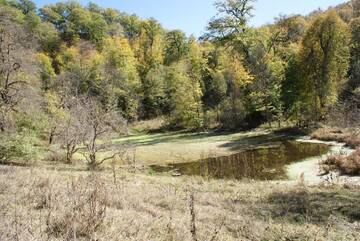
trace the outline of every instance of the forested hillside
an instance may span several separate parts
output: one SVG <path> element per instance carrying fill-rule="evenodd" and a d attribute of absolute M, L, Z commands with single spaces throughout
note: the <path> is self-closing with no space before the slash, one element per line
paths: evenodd
<path fill-rule="evenodd" d="M 334 108 L 344 110 L 359 95 L 360 57 L 360 1 L 354 1 L 326 11 L 316 11 L 308 16 L 279 16 L 273 24 L 254 29 L 247 24 L 253 13 L 253 0 L 228 0 L 214 4 L 219 14 L 209 21 L 206 34 L 199 39 L 186 35 L 180 30 L 166 30 L 154 19 L 143 19 L 114 9 L 104 8 L 91 3 L 84 7 L 75 1 L 61 2 L 38 8 L 29 0 L 10 1 L 0 0 L 0 131 L 7 141 L 1 148 L 16 149 L 17 144 L 30 138 L 51 143 L 60 143 L 67 148 L 68 161 L 77 150 L 79 142 L 85 144 L 90 152 L 95 151 L 95 143 L 105 133 L 112 130 L 123 131 L 126 123 L 166 116 L 168 129 L 204 130 L 211 128 L 234 129 L 249 129 L 265 123 L 279 126 L 283 123 L 305 125 L 325 119 Z"/>
<path fill-rule="evenodd" d="M 271 25 L 251 27 L 255 0 L 220 0 L 215 3 L 217 14 L 208 21 L 204 35 L 198 38 L 186 35 L 183 31 L 166 29 L 155 19 L 142 19 L 115 9 L 105 8 L 92 3 L 84 6 L 75 1 L 65 1 L 39 7 L 29 0 L 0 0 L 0 240 L 80 240 L 207 241 L 226 240 L 276 241 L 314 240 L 359 241 L 360 215 L 360 0 L 355 0 L 324 10 L 317 10 L 307 15 L 278 16 Z M 162 11 L 161 1 L 147 0 Z M 178 4 L 186 4 L 184 0 L 178 0 Z M 301 1 L 305 6 L 311 1 Z"/>

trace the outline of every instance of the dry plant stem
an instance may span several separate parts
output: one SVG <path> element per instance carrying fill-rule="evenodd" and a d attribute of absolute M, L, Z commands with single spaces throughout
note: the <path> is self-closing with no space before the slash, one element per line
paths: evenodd
<path fill-rule="evenodd" d="M 114 158 L 111 165 L 113 176 L 113 180 L 115 186 L 117 182 L 116 173 L 116 164 L 114 160 Z"/>
<path fill-rule="evenodd" d="M 211 241 L 215 241 L 224 224 L 225 222 L 225 218 L 222 218 L 222 219 L 219 226 L 215 228 L 214 233 L 210 240 Z"/>
<path fill-rule="evenodd" d="M 191 191 L 189 193 L 189 204 L 190 218 L 190 231 L 192 238 L 193 241 L 198 241 L 197 237 L 196 228 L 196 216 L 194 202 L 194 193 L 195 192 Z"/>

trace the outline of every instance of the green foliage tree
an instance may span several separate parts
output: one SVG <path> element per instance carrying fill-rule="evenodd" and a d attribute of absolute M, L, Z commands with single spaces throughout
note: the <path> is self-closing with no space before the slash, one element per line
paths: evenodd
<path fill-rule="evenodd" d="M 49 144 L 52 144 L 54 140 L 55 136 L 59 135 L 60 130 L 62 126 L 68 118 L 67 112 L 62 102 L 65 102 L 54 92 L 46 92 L 44 96 L 44 111 L 46 115 L 47 119 L 44 127 L 46 134 L 47 135 Z"/>
<path fill-rule="evenodd" d="M 285 71 L 285 77 L 283 83 L 281 87 L 281 100 L 284 106 L 284 110 L 285 110 L 284 114 L 288 119 L 293 120 L 297 122 L 301 122 L 300 109 L 302 100 L 301 97 L 302 84 L 301 79 L 301 64 L 299 58 L 299 45 L 292 45 L 294 51 L 290 52 L 289 57 Z"/>
<path fill-rule="evenodd" d="M 188 43 L 185 35 L 182 31 L 178 30 L 174 30 L 167 33 L 166 32 L 165 41 L 165 51 L 164 64 L 166 65 L 170 65 L 175 62 L 178 62 L 187 55 L 189 47 L 188 48 Z"/>
<path fill-rule="evenodd" d="M 350 73 L 350 90 L 353 90 L 360 86 L 360 16 L 356 18 L 355 18 L 351 21 L 350 25 L 352 40 L 351 52 Z"/>
<path fill-rule="evenodd" d="M 124 28 L 121 24 L 121 17 L 120 13 L 116 10 L 109 8 L 106 9 L 101 12 L 101 13 L 105 20 L 108 26 L 107 29 L 108 35 L 112 37 L 123 37 L 124 35 Z"/>
<path fill-rule="evenodd" d="M 56 54 L 59 52 L 61 44 L 61 40 L 59 34 L 55 28 L 54 27 L 54 26 L 49 23 L 46 22 L 41 24 L 41 26 L 39 30 L 39 43 L 43 51 L 49 54 L 53 59 L 56 58 Z"/>
<path fill-rule="evenodd" d="M 350 78 L 349 92 L 359 86 L 359 58 L 359 0 L 336 7 L 334 11 L 317 11 L 307 16 L 281 16 L 272 24 L 256 28 L 247 25 L 253 14 L 255 0 L 225 0 L 216 2 L 217 15 L 211 19 L 207 27 L 208 32 L 199 41 L 179 30 L 167 31 L 154 19 L 144 20 L 135 15 L 129 15 L 110 8 L 103 8 L 93 3 L 83 6 L 75 1 L 61 2 L 45 6 L 38 10 L 30 0 L 11 1 L 0 0 L 0 51 L 5 57 L 0 64 L 0 130 L 6 129 L 4 120 L 9 117 L 10 108 L 24 98 L 43 104 L 40 116 L 45 116 L 47 132 L 59 132 L 52 127 L 60 125 L 62 130 L 68 124 L 64 145 L 71 143 L 68 154 L 78 149 L 80 138 L 72 139 L 72 135 L 80 125 L 71 122 L 57 123 L 56 120 L 62 120 L 54 110 L 58 107 L 69 111 L 71 106 L 62 99 L 90 98 L 98 108 L 106 111 L 115 107 L 129 121 L 152 118 L 162 115 L 168 116 L 172 128 L 199 129 L 210 123 L 207 119 L 216 117 L 216 123 L 226 128 L 248 128 L 267 122 L 281 121 L 286 117 L 301 122 L 307 119 L 319 120 L 336 101 L 348 74 Z M 30 128 L 38 128 L 24 121 L 28 116 L 21 112 L 21 121 L 12 120 L 13 125 L 23 126 L 22 122 Z M 341 19 L 350 24 L 352 36 L 350 69 L 348 68 L 350 39 L 346 24 Z M 38 64 L 38 68 L 33 68 L 30 59 Z M 31 82 L 31 91 L 24 87 Z M 10 43 L 11 49 L 7 49 L 5 43 Z M 33 57 L 32 52 L 37 52 L 37 58 Z M 76 110 L 70 115 L 76 115 Z"/>
<path fill-rule="evenodd" d="M 89 11 L 76 2 L 71 1 L 64 3 L 58 3 L 54 5 L 49 5 L 44 7 L 40 9 L 41 16 L 44 20 L 49 22 L 53 24 L 58 29 L 61 34 L 63 40 L 71 44 L 75 43 L 79 38 L 92 41 L 91 42 L 100 46 L 102 41 L 105 37 L 107 28 L 107 24 L 102 15 L 98 13 Z"/>
<path fill-rule="evenodd" d="M 39 62 L 40 71 L 40 75 L 42 83 L 42 89 L 46 91 L 47 91 L 53 87 L 54 87 L 55 83 L 56 75 L 55 71 L 52 66 L 51 58 L 45 54 L 43 53 L 39 53 L 37 57 Z"/>
<path fill-rule="evenodd" d="M 227 54 L 223 55 L 222 64 L 222 73 L 224 76 L 225 82 L 227 86 L 227 97 L 222 107 L 222 123 L 225 127 L 235 129 L 246 125 L 245 120 L 248 113 L 246 103 L 246 90 L 253 80 L 253 76 L 245 69 L 242 58 L 236 55 L 232 55 L 229 51 Z"/>
<path fill-rule="evenodd" d="M 331 11 L 316 18 L 308 30 L 302 42 L 302 47 L 300 53 L 300 58 L 302 74 L 301 79 L 303 88 L 301 92 L 303 101 L 306 108 L 306 115 L 310 117 L 314 120 L 318 120 L 325 116 L 327 108 L 336 103 L 340 89 L 346 81 L 346 76 L 349 65 L 349 47 L 350 37 L 348 27 L 338 16 L 335 11 Z"/>
<path fill-rule="evenodd" d="M 207 29 L 208 33 L 203 37 L 210 39 L 221 41 L 226 41 L 233 40 L 245 32 L 248 27 L 247 24 L 249 19 L 253 16 L 252 12 L 254 9 L 253 5 L 252 5 L 255 0 L 227 0 L 223 1 L 218 1 L 214 4 L 218 12 L 217 17 L 212 18 L 208 25 Z"/>
<path fill-rule="evenodd" d="M 206 108 L 216 108 L 226 96 L 227 92 L 227 84 L 224 76 L 222 72 L 221 62 L 221 58 L 223 51 L 221 48 L 216 48 L 212 45 L 203 46 L 205 47 L 203 54 L 206 62 L 207 63 L 203 72 L 202 85 L 203 93 L 204 91 L 203 101 Z"/>
<path fill-rule="evenodd" d="M 140 89 L 140 81 L 136 66 L 137 63 L 132 50 L 127 40 L 123 38 L 106 38 L 103 54 L 104 54 L 104 74 L 107 78 L 108 88 L 108 94 L 109 96 L 113 95 L 115 99 L 115 103 L 122 112 L 123 116 L 131 120 L 136 119 L 137 115 L 138 103 L 139 98 L 138 96 Z"/>
<path fill-rule="evenodd" d="M 160 69 L 163 63 L 164 53 L 164 43 L 163 34 L 164 32 L 159 23 L 155 19 L 151 19 L 141 23 L 141 26 L 138 34 L 136 38 L 132 40 L 132 44 L 136 59 L 137 59 L 137 69 L 141 80 L 142 86 L 141 90 L 143 103 L 142 116 L 147 118 L 153 115 L 154 111 L 153 107 L 157 104 L 151 101 L 152 97 L 150 95 L 157 92 L 157 90 L 151 88 L 155 88 L 159 85 L 153 83 L 154 78 L 148 78 L 151 70 L 155 71 Z M 133 17 L 131 21 L 135 20 Z"/>
<path fill-rule="evenodd" d="M 150 69 L 145 77 L 142 82 L 142 106 L 141 110 L 144 113 L 140 113 L 143 118 L 153 118 L 164 114 L 168 114 L 170 109 L 169 105 L 169 101 L 167 93 L 167 88 L 166 81 L 167 71 L 166 67 L 162 65 L 159 65 Z"/>
<path fill-rule="evenodd" d="M 78 34 L 74 25 L 70 20 L 71 13 L 73 9 L 81 7 L 79 5 L 73 2 L 69 2 L 67 3 L 59 3 L 52 5 L 48 5 L 40 9 L 40 15 L 43 20 L 49 22 L 54 25 L 54 27 L 58 30 L 61 35 L 62 40 L 66 41 L 69 44 L 74 44 L 79 38 Z"/>
<path fill-rule="evenodd" d="M 187 69 L 188 67 L 186 63 L 180 63 L 176 65 L 171 67 L 167 76 L 168 80 L 168 85 L 172 91 L 170 97 L 171 108 L 170 117 L 170 123 L 173 127 L 177 128 L 194 129 L 198 129 L 203 126 L 202 105 L 201 101 L 202 94 L 201 89 L 199 83 L 192 80 L 187 74 Z"/>
<path fill-rule="evenodd" d="M 291 45 L 295 43 L 299 43 L 304 35 L 307 27 L 307 23 L 304 17 L 295 15 L 297 16 L 281 16 L 276 19 L 276 24 L 270 27 L 270 35 L 267 46 L 269 53 L 270 51 L 274 54 L 286 60 L 289 56 L 286 54 L 291 52 L 292 47 Z"/>
<path fill-rule="evenodd" d="M 159 23 L 155 19 L 150 19 L 142 23 L 140 31 L 140 35 L 136 39 L 133 44 L 135 55 L 138 61 L 138 69 L 141 79 L 143 80 L 149 70 L 154 67 L 163 63 L 163 31 Z"/>
<path fill-rule="evenodd" d="M 36 8 L 36 7 L 35 3 L 29 0 L 18 0 L 16 1 L 10 1 L 10 4 L 15 7 L 22 11 L 23 14 L 26 15 L 32 12 L 35 12 Z"/>
<path fill-rule="evenodd" d="M 128 38 L 131 44 L 140 36 L 142 29 L 142 21 L 135 15 L 120 15 L 119 18 L 119 22 L 121 25 L 123 29 L 125 37 Z"/>

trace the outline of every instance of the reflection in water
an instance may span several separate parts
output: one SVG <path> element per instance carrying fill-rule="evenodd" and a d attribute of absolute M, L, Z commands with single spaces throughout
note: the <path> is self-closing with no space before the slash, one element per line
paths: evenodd
<path fill-rule="evenodd" d="M 291 141 L 285 141 L 275 146 L 264 148 L 244 151 L 230 156 L 209 158 L 194 162 L 186 163 L 181 163 L 165 166 L 159 166 L 155 165 L 150 167 L 157 172 L 170 172 L 185 175 L 196 175 L 211 178 L 243 179 L 246 178 L 260 180 L 270 180 L 285 179 L 286 176 L 284 167 L 289 164 L 300 161 L 306 158 L 323 155 L 329 151 L 329 146 L 322 144 L 303 143 Z"/>

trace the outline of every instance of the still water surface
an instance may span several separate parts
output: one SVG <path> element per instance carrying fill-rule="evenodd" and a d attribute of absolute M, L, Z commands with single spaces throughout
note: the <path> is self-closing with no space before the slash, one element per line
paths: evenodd
<path fill-rule="evenodd" d="M 286 179 L 286 166 L 293 163 L 302 161 L 307 158 L 324 155 L 329 151 L 330 147 L 324 144 L 303 143 L 294 141 L 284 141 L 270 146 L 256 149 L 243 151 L 233 155 L 221 157 L 216 157 L 208 158 L 193 162 L 185 163 L 179 163 L 163 166 L 158 165 L 150 166 L 154 171 L 160 173 L 170 173 L 174 175 L 180 175 L 201 176 L 209 178 L 224 179 L 244 179 L 267 180 L 277 180 Z"/>

